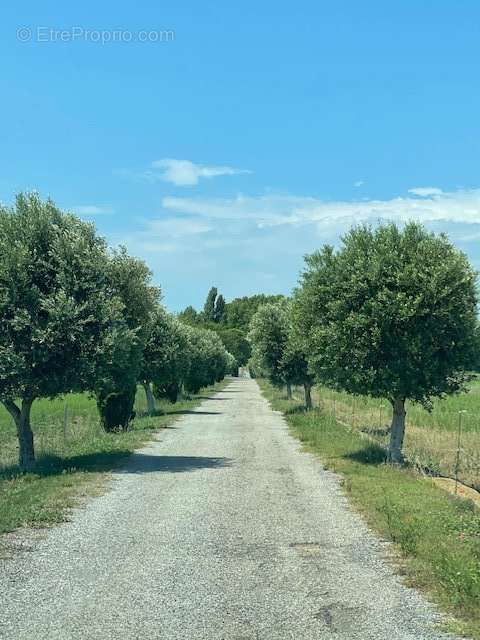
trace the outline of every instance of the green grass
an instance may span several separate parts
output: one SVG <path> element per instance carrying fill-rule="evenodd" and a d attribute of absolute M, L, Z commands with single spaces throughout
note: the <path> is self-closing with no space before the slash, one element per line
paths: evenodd
<path fill-rule="evenodd" d="M 166 401 L 157 402 L 158 415 L 152 417 L 146 416 L 146 405 L 143 390 L 139 389 L 135 407 L 137 414 L 130 430 L 124 433 L 106 434 L 100 426 L 95 401 L 86 394 L 72 394 L 56 400 L 41 400 L 34 403 L 32 410 L 32 426 L 35 436 L 36 453 L 38 462 L 34 473 L 20 474 L 17 464 L 17 440 L 13 423 L 9 415 L 3 408 L 0 412 L 0 534 L 22 527 L 45 527 L 64 520 L 70 508 L 77 504 L 79 497 L 94 494 L 101 490 L 108 472 L 115 468 L 136 448 L 151 439 L 153 433 L 175 421 L 182 413 L 195 407 L 211 392 L 220 388 L 224 382 L 214 387 L 203 390 L 200 394 L 173 404 Z M 65 421 L 65 406 L 67 410 Z"/>
<path fill-rule="evenodd" d="M 408 460 L 413 464 L 443 476 L 454 477 L 458 469 L 459 480 L 480 491 L 480 379 L 471 382 L 470 392 L 435 401 L 432 413 L 413 403 L 407 403 L 407 427 L 404 447 Z M 384 446 L 388 440 L 389 425 L 391 418 L 391 406 L 387 401 L 361 396 L 356 396 L 322 387 L 315 387 L 313 395 L 315 404 L 319 405 L 326 413 L 333 416 L 357 430 L 361 431 Z M 459 463 L 457 470 L 457 433 L 459 425 L 460 411 L 465 412 L 461 414 L 462 424 Z"/>
<path fill-rule="evenodd" d="M 420 476 L 411 468 L 392 467 L 384 463 L 385 453 L 379 445 L 365 439 L 354 429 L 338 423 L 331 414 L 318 409 L 305 413 L 298 401 L 289 401 L 267 383 L 260 381 L 261 388 L 275 409 L 284 412 L 294 435 L 300 439 L 308 449 L 319 455 L 325 466 L 341 475 L 344 488 L 355 506 L 363 515 L 369 525 L 387 539 L 393 541 L 398 552 L 397 565 L 409 583 L 424 590 L 449 613 L 453 614 L 458 622 L 453 623 L 453 630 L 480 639 L 480 515 L 471 502 L 451 497 Z"/>

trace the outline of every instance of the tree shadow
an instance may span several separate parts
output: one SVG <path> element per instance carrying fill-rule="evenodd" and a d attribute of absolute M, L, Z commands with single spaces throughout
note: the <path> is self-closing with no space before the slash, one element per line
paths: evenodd
<path fill-rule="evenodd" d="M 232 460 L 228 458 L 218 457 L 190 456 L 160 456 L 143 453 L 134 453 L 129 460 L 127 465 L 118 471 L 122 474 L 137 474 L 156 472 L 181 473 L 193 471 L 201 469 L 212 469 L 227 468 L 231 466 Z"/>
<path fill-rule="evenodd" d="M 160 417 L 166 415 L 166 412 L 161 409 L 156 409 L 156 410 L 150 413 L 146 410 L 138 411 L 136 417 L 140 419 L 143 418 L 147 418 Z"/>
<path fill-rule="evenodd" d="M 306 408 L 305 405 L 301 404 L 296 404 L 292 406 L 287 408 L 284 412 L 285 414 L 290 415 L 297 415 L 308 413 L 311 411 Z"/>
<path fill-rule="evenodd" d="M 384 437 L 387 436 L 390 432 L 390 428 L 389 426 L 381 427 L 374 427 L 364 426 L 366 427 L 359 429 L 363 432 L 369 435 L 380 437 Z"/>
<path fill-rule="evenodd" d="M 222 398 L 206 396 L 197 396 L 198 399 L 203 400 L 223 401 L 228 401 L 232 399 L 230 398 Z"/>
<path fill-rule="evenodd" d="M 47 455 L 39 457 L 33 474 L 45 478 L 78 471 L 93 473 L 116 470 L 119 474 L 130 473 L 168 472 L 177 473 L 206 468 L 219 468 L 231 466 L 232 460 L 228 458 L 192 456 L 159 456 L 145 453 L 120 450 L 115 452 L 95 453 L 63 458 L 53 455 Z M 16 464 L 0 470 L 0 479 L 9 480 L 22 475 Z"/>
<path fill-rule="evenodd" d="M 168 411 L 167 414 L 170 415 L 222 415 L 222 412 L 212 411 L 204 411 L 188 410 L 184 409 L 182 410 L 178 410 Z"/>
<path fill-rule="evenodd" d="M 98 452 L 74 456 L 70 456 L 65 458 L 52 454 L 42 455 L 38 457 L 33 474 L 42 477 L 48 477 L 76 471 L 93 472 L 103 472 L 112 470 L 119 465 L 131 455 L 131 451 L 125 449 L 112 452 Z M 17 464 L 0 469 L 0 479 L 11 479 L 23 475 Z"/>
<path fill-rule="evenodd" d="M 385 463 L 387 458 L 387 453 L 385 449 L 379 445 L 373 444 L 373 443 L 346 455 L 343 457 L 362 464 L 372 465 L 376 465 Z"/>

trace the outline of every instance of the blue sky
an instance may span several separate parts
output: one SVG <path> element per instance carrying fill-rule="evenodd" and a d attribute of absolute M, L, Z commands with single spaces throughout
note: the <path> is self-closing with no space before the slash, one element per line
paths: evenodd
<path fill-rule="evenodd" d="M 1 86 L 0 117 L 0 201 L 9 204 L 18 190 L 35 190 L 94 223 L 112 244 L 122 243 L 149 264 L 171 310 L 202 304 L 209 286 L 216 285 L 227 298 L 259 292 L 288 293 L 295 284 L 305 254 L 337 238 L 357 221 L 418 219 L 435 231 L 446 231 L 480 269 L 480 40 L 478 36 L 480 5 L 477 0 L 408 0 L 392 3 L 371 1 L 226 3 L 182 1 L 126 3 L 85 1 L 71 6 L 58 2 L 21 2 L 2 7 L 0 25 Z"/>

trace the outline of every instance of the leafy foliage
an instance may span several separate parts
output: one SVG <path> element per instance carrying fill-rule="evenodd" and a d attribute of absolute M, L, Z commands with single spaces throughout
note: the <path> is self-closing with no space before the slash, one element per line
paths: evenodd
<path fill-rule="evenodd" d="M 221 339 L 226 349 L 234 356 L 238 366 L 245 366 L 251 355 L 251 346 L 245 335 L 240 329 L 223 327 L 216 330 Z"/>
<path fill-rule="evenodd" d="M 217 287 L 211 287 L 207 296 L 206 301 L 204 305 L 203 316 L 203 320 L 207 322 L 216 322 L 216 309 Z"/>
<path fill-rule="evenodd" d="M 214 320 L 217 324 L 223 322 L 225 313 L 225 305 L 226 307 L 225 299 L 221 293 L 217 298 L 215 303 L 215 307 Z"/>
<path fill-rule="evenodd" d="M 125 248 L 113 253 L 107 267 L 107 282 L 112 294 L 122 301 L 122 316 L 130 338 L 126 341 L 125 332 L 114 332 L 111 347 L 106 353 L 106 358 L 102 358 L 99 365 L 99 373 L 95 377 L 94 388 L 103 425 L 106 430 L 126 429 L 133 414 L 133 406 L 137 381 L 140 379 L 144 348 L 147 340 L 151 318 L 157 307 L 160 296 L 159 290 L 151 284 L 151 273 L 145 263 L 128 255 Z"/>
<path fill-rule="evenodd" d="M 306 402 L 310 406 L 309 388 L 313 381 L 308 371 L 307 361 L 304 353 L 294 338 L 291 322 L 291 304 L 284 300 L 276 303 L 268 303 L 260 307 L 252 318 L 249 338 L 253 345 L 252 354 L 254 368 L 264 372 L 272 384 L 277 386 L 297 384 L 306 386 Z"/>
<path fill-rule="evenodd" d="M 226 350 L 219 336 L 214 332 L 207 329 L 187 327 L 190 346 L 190 367 L 187 375 L 184 381 L 186 390 L 192 393 L 196 393 L 202 388 L 222 379 L 227 371 L 229 361 Z"/>
<path fill-rule="evenodd" d="M 0 208 L 0 360 L 0 399 L 51 397 L 89 384 L 99 347 L 99 340 L 111 322 L 120 319 L 121 303 L 108 292 L 106 277 L 107 254 L 104 241 L 97 237 L 93 227 L 72 216 L 62 214 L 51 201 L 43 202 L 34 194 L 18 195 L 15 209 Z"/>
<path fill-rule="evenodd" d="M 36 194 L 20 194 L 13 209 L 0 207 L 0 373 L 0 397 L 16 422 L 19 439 L 20 467 L 27 469 L 34 465 L 33 436 L 30 425 L 30 407 L 35 398 L 52 397 L 73 390 L 89 389 L 97 373 L 98 360 L 106 357 L 106 350 L 116 335 L 128 340 L 128 328 L 124 326 L 122 302 L 112 289 L 107 275 L 109 259 L 104 241 L 96 235 L 94 227 L 71 215 L 64 214 L 50 201 L 42 202 Z"/>
<path fill-rule="evenodd" d="M 430 408 L 433 398 L 461 391 L 469 379 L 468 371 L 474 364 L 477 345 L 477 312 L 476 275 L 464 255 L 454 248 L 445 236 L 435 236 L 416 223 L 410 223 L 402 230 L 393 224 L 380 226 L 375 229 L 365 226 L 354 228 L 344 237 L 342 247 L 336 253 L 328 246 L 306 258 L 307 267 L 295 297 L 294 318 L 297 338 L 309 356 L 309 364 L 317 379 L 327 385 L 350 392 L 388 398 L 394 407 L 390 452 L 392 459 L 399 460 L 405 422 L 404 404 L 406 398 Z"/>
<path fill-rule="evenodd" d="M 392 399 L 396 397 L 408 398 L 429 407 L 432 398 L 462 390 L 475 357 L 477 317 L 476 276 L 464 255 L 454 248 L 445 236 L 435 236 L 417 224 L 411 223 L 402 231 L 392 224 L 378 227 L 375 231 L 365 226 L 354 229 L 343 239 L 343 247 L 336 255 L 330 247 L 307 258 L 307 268 L 302 278 L 302 287 L 296 294 L 296 314 L 297 332 L 308 351 L 311 366 L 320 380 L 347 391 Z"/>
<path fill-rule="evenodd" d="M 176 402 L 181 386 L 188 373 L 190 365 L 190 350 L 189 331 L 183 324 L 163 309 L 159 307 L 152 318 L 149 335 L 145 345 L 141 375 L 141 380 L 148 383 L 153 382 L 156 397 L 167 397 L 171 402 Z"/>
<path fill-rule="evenodd" d="M 254 315 L 260 306 L 269 303 L 276 303 L 286 298 L 282 295 L 271 295 L 257 294 L 259 295 L 248 296 L 234 299 L 230 302 L 226 303 L 225 316 L 225 324 L 230 327 L 243 331 L 245 335 L 248 333 L 251 321 Z"/>

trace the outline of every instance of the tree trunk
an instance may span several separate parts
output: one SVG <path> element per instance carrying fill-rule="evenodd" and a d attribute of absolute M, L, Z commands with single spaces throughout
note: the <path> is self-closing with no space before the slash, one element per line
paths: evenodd
<path fill-rule="evenodd" d="M 154 414 L 156 410 L 155 400 L 154 396 L 152 392 L 151 386 L 149 382 L 144 382 L 143 385 L 145 392 L 147 404 L 147 409 L 148 413 L 150 416 Z"/>
<path fill-rule="evenodd" d="M 312 385 L 309 383 L 304 383 L 304 384 L 305 406 L 307 410 L 309 410 L 313 408 L 312 400 L 311 395 L 311 391 Z"/>
<path fill-rule="evenodd" d="M 33 399 L 23 399 L 20 410 L 14 401 L 4 401 L 3 403 L 11 415 L 15 422 L 19 445 L 19 466 L 22 471 L 31 471 L 35 466 L 34 440 L 30 422 L 30 415 L 31 407 L 33 403 Z"/>
<path fill-rule="evenodd" d="M 290 400 L 292 399 L 292 389 L 291 384 L 288 383 L 286 386 L 287 394 L 287 399 Z"/>
<path fill-rule="evenodd" d="M 396 398 L 392 401 L 393 413 L 391 428 L 389 449 L 388 450 L 388 458 L 391 463 L 401 463 L 403 460 L 402 450 L 405 431 L 405 419 L 406 415 L 404 398 Z"/>

